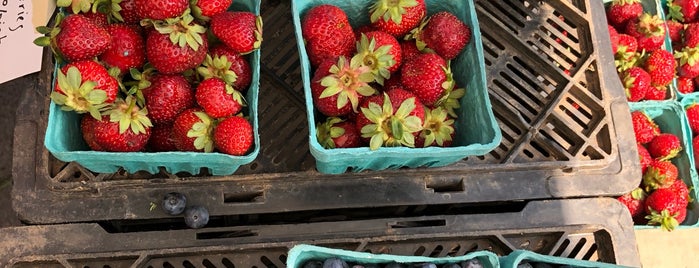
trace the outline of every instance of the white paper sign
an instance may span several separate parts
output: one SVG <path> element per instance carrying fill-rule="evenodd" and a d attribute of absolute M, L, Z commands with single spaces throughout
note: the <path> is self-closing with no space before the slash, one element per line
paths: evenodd
<path fill-rule="evenodd" d="M 37 46 L 33 44 L 33 40 L 41 35 L 34 30 L 38 26 L 45 25 L 53 11 L 55 7 L 55 1 L 51 0 L 0 0 L 0 84 L 5 82 L 41 70 L 41 61 L 43 48 Z"/>

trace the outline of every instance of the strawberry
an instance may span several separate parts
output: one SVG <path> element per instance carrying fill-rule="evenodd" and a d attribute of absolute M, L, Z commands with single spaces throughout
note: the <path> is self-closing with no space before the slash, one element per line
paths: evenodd
<path fill-rule="evenodd" d="M 213 119 L 210 117 L 199 108 L 190 108 L 180 113 L 176 118 L 173 124 L 173 132 L 172 137 L 176 147 L 179 151 L 212 152 L 214 147 L 213 138 Z"/>
<path fill-rule="evenodd" d="M 252 145 L 254 140 L 252 126 L 245 118 L 237 116 L 233 116 L 223 120 L 215 127 L 213 136 L 216 148 L 223 153 L 231 155 L 240 156 L 245 155 Z"/>
<path fill-rule="evenodd" d="M 443 101 L 443 97 L 454 88 L 454 83 L 450 68 L 446 61 L 437 54 L 430 53 L 419 55 L 409 61 L 407 61 L 401 69 L 401 81 L 406 90 L 410 91 L 416 95 L 422 103 L 429 107 L 437 106 Z"/>
<path fill-rule="evenodd" d="M 677 66 L 677 73 L 680 77 L 693 78 L 699 76 L 699 47 L 686 47 L 681 50 L 675 53 L 675 57 L 678 61 Z"/>
<path fill-rule="evenodd" d="M 690 23 L 696 21 L 699 17 L 699 1 L 695 0 L 667 0 L 668 14 L 668 19 L 686 23 Z"/>
<path fill-rule="evenodd" d="M 692 152 L 694 157 L 695 167 L 699 167 L 699 134 L 692 139 L 693 152 Z"/>
<path fill-rule="evenodd" d="M 118 68 L 122 74 L 127 72 L 131 68 L 140 68 L 145 62 L 145 43 L 143 37 L 131 27 L 124 24 L 111 24 L 106 28 L 111 37 L 109 48 L 99 56 L 99 59 L 109 66 Z"/>
<path fill-rule="evenodd" d="M 690 195 L 690 190 L 687 185 L 683 180 L 679 179 L 678 179 L 667 189 L 669 189 L 676 193 L 679 197 L 684 205 L 685 206 L 686 206 L 692 201 L 693 201 Z"/>
<path fill-rule="evenodd" d="M 127 24 L 138 24 L 142 18 L 138 14 L 136 6 L 136 0 L 120 0 L 119 5 L 120 9 L 118 13 L 121 18 L 120 22 L 121 21 Z"/>
<path fill-rule="evenodd" d="M 319 143 L 326 149 L 343 148 L 351 148 L 360 147 L 362 144 L 360 132 L 357 129 L 355 123 L 351 121 L 347 121 L 337 117 L 328 117 L 324 123 L 320 124 L 316 127 L 316 137 Z"/>
<path fill-rule="evenodd" d="M 637 142 L 641 144 L 646 144 L 653 140 L 656 136 L 660 134 L 660 129 L 651 118 L 642 111 L 639 110 L 631 112 L 632 121 L 635 137 Z"/>
<path fill-rule="evenodd" d="M 416 42 L 414 42 L 410 40 L 400 41 L 401 46 L 401 50 L 402 54 L 403 62 L 406 62 L 411 59 L 420 54 L 421 54 L 420 50 L 417 47 Z"/>
<path fill-rule="evenodd" d="M 391 74 L 397 71 L 401 63 L 401 48 L 399 43 L 392 35 L 379 31 L 372 31 L 362 35 L 357 43 L 357 52 L 356 56 L 362 61 L 363 65 L 369 67 L 376 83 L 383 85 L 385 79 L 390 78 Z"/>
<path fill-rule="evenodd" d="M 685 107 L 686 116 L 688 120 L 689 124 L 691 130 L 694 135 L 699 134 L 699 106 L 695 103 L 693 103 Z"/>
<path fill-rule="evenodd" d="M 167 124 L 159 125 L 155 124 L 151 129 L 151 136 L 146 146 L 149 151 L 160 152 L 177 151 L 174 141 L 173 136 L 173 124 Z"/>
<path fill-rule="evenodd" d="M 422 51 L 429 49 L 433 51 L 445 59 L 448 60 L 455 58 L 470 41 L 471 35 L 471 29 L 461 20 L 451 13 L 445 11 L 436 13 L 430 17 L 417 28 L 411 32 L 411 36 L 416 39 L 417 48 Z"/>
<path fill-rule="evenodd" d="M 667 29 L 668 35 L 670 38 L 672 43 L 681 43 L 682 41 L 682 37 L 684 30 L 684 24 L 674 20 L 666 20 Z"/>
<path fill-rule="evenodd" d="M 395 72 L 397 73 L 392 74 L 390 78 L 386 80 L 385 81 L 383 87 L 383 91 L 387 91 L 394 88 L 398 88 L 403 89 L 403 86 L 401 82 L 401 73 L 399 72 Z"/>
<path fill-rule="evenodd" d="M 627 100 L 631 102 L 636 102 L 642 100 L 645 96 L 647 92 L 652 87 L 650 86 L 651 80 L 650 75 L 646 71 L 639 67 L 634 67 L 621 74 L 622 82 L 624 86 L 626 94 Z"/>
<path fill-rule="evenodd" d="M 663 100 L 667 99 L 667 92 L 668 88 L 666 87 L 651 87 L 647 92 L 645 97 L 643 98 L 646 100 Z"/>
<path fill-rule="evenodd" d="M 156 74 L 150 80 L 150 86 L 142 90 L 146 105 L 149 111 L 149 116 L 154 124 L 171 124 L 179 113 L 189 108 L 194 106 L 194 94 L 190 85 L 182 75 L 178 74 L 169 75 L 165 74 Z"/>
<path fill-rule="evenodd" d="M 136 8 L 136 11 L 139 17 L 146 19 L 157 20 L 164 20 L 169 18 L 173 18 L 183 15 L 189 6 L 189 0 L 134 0 L 134 4 Z"/>
<path fill-rule="evenodd" d="M 331 5 L 324 4 L 313 7 L 304 15 L 302 22 L 302 35 L 305 42 L 308 55 L 311 65 L 315 67 L 319 65 L 328 58 L 335 58 L 339 56 L 344 56 L 350 59 L 355 49 L 355 39 L 354 34 L 348 19 L 344 11 L 338 7 Z"/>
<path fill-rule="evenodd" d="M 619 33 L 617 31 L 612 25 L 608 25 L 608 31 L 611 43 L 612 50 L 613 54 L 616 54 L 618 50 L 619 37 Z"/>
<path fill-rule="evenodd" d="M 617 68 L 618 72 L 622 72 L 638 65 L 636 63 L 640 57 L 637 52 L 638 44 L 636 38 L 626 34 L 619 34 L 618 39 L 617 50 L 615 54 L 615 65 Z"/>
<path fill-rule="evenodd" d="M 370 7 L 369 11 L 370 15 L 370 20 L 374 28 L 390 34 L 398 38 L 404 35 L 417 26 L 426 15 L 426 6 L 423 0 L 374 0 L 374 2 Z"/>
<path fill-rule="evenodd" d="M 356 126 L 364 139 L 369 139 L 370 150 L 376 150 L 382 146 L 392 147 L 399 146 L 415 147 L 415 137 L 421 132 L 424 121 L 425 113 L 422 105 L 415 95 L 407 91 L 400 89 L 394 89 L 386 92 L 382 95 L 371 96 L 363 100 L 361 107 L 361 112 L 357 115 L 356 122 Z"/>
<path fill-rule="evenodd" d="M 195 95 L 196 101 L 204 110 L 207 114 L 213 118 L 222 118 L 232 116 L 240 112 L 245 103 L 242 94 L 220 78 L 213 77 L 204 80 L 197 87 Z"/>
<path fill-rule="evenodd" d="M 648 166 L 646 171 L 643 175 L 643 184 L 646 191 L 650 192 L 657 189 L 670 187 L 678 178 L 678 170 L 676 166 L 669 161 L 653 160 Z"/>
<path fill-rule="evenodd" d="M 236 76 L 236 80 L 230 83 L 236 89 L 244 93 L 250 85 L 252 80 L 252 71 L 250 65 L 244 56 L 223 45 L 215 45 L 209 51 L 210 55 L 214 58 L 224 56 L 226 57 L 226 61 L 231 64 L 228 70 L 233 72 Z M 207 61 L 205 60 L 204 64 L 206 65 Z"/>
<path fill-rule="evenodd" d="M 669 85 L 672 81 L 674 77 L 675 73 L 676 65 L 673 54 L 671 52 L 661 49 L 659 49 L 652 52 L 651 53 L 646 60 L 644 67 L 651 77 L 651 84 L 656 87 L 663 87 Z"/>
<path fill-rule="evenodd" d="M 684 205 L 681 197 L 679 197 L 677 193 L 670 189 L 665 188 L 653 191 L 647 198 L 645 203 L 646 207 L 645 212 L 650 215 L 646 216 L 649 221 L 648 223 L 652 225 L 660 225 L 663 230 L 671 231 L 678 226 L 680 222 L 684 221 L 684 217 L 682 215 L 686 216 L 686 206 Z M 685 211 L 684 215 L 682 211 Z"/>
<path fill-rule="evenodd" d="M 354 29 L 354 33 L 355 37 L 356 40 L 360 40 L 362 34 L 365 34 L 369 32 L 375 31 L 377 30 L 373 28 L 371 24 L 367 24 L 363 25 Z"/>
<path fill-rule="evenodd" d="M 696 23 L 692 23 L 686 24 L 683 37 L 684 37 L 683 47 L 695 47 L 699 46 L 699 23 L 694 22 Z"/>
<path fill-rule="evenodd" d="M 80 122 L 80 126 L 83 139 L 91 150 L 98 151 L 106 151 L 95 139 L 95 131 L 91 131 L 96 128 L 98 123 L 103 119 L 108 120 L 107 116 L 98 115 L 98 117 L 84 115 Z"/>
<path fill-rule="evenodd" d="M 647 148 L 650 154 L 654 159 L 663 160 L 668 160 L 674 158 L 682 149 L 681 141 L 677 136 L 671 133 L 662 133 L 653 138 L 649 144 L 648 142 Z"/>
<path fill-rule="evenodd" d="M 417 147 L 427 147 L 431 146 L 448 147 L 452 144 L 454 136 L 454 120 L 450 117 L 445 109 L 441 107 L 437 107 L 433 109 L 425 108 L 425 119 L 423 124 L 423 128 L 420 133 L 416 138 L 415 145 Z"/>
<path fill-rule="evenodd" d="M 639 156 L 642 172 L 642 174 L 646 173 L 647 168 L 653 160 L 646 148 L 642 145 L 638 143 L 637 144 L 637 148 Z"/>
<path fill-rule="evenodd" d="M 226 11 L 233 1 L 234 0 L 190 0 L 190 4 L 192 12 L 197 19 L 207 20 L 211 17 Z"/>
<path fill-rule="evenodd" d="M 148 60 L 159 72 L 167 74 L 181 73 L 188 69 L 198 66 L 204 61 L 208 47 L 207 37 L 203 34 L 206 28 L 191 22 L 191 15 L 186 15 L 181 19 L 174 19 L 168 20 L 166 24 L 156 27 L 157 31 L 150 31 L 146 41 L 146 55 Z M 177 43 L 173 43 L 173 36 L 176 36 Z"/>
<path fill-rule="evenodd" d="M 336 59 L 328 59 L 319 66 L 315 73 L 311 82 L 311 91 L 315 107 L 322 113 L 327 116 L 343 116 L 357 110 L 358 105 L 362 98 L 372 95 L 377 91 L 368 84 L 374 80 L 369 67 L 362 65 L 359 57 L 355 57 L 349 62 L 342 56 Z"/>
<path fill-rule="evenodd" d="M 108 104 L 115 101 L 118 90 L 118 83 L 116 79 L 110 75 L 104 67 L 95 61 L 88 60 L 70 63 L 61 68 L 56 75 L 56 82 L 54 87 L 54 91 L 51 95 L 51 99 L 64 110 L 80 113 L 89 113 L 96 119 L 101 118 L 100 113 Z"/>
<path fill-rule="evenodd" d="M 81 14 L 74 14 L 63 17 L 62 13 L 56 17 L 56 26 L 52 28 L 44 27 L 37 27 L 38 32 L 45 35 L 34 40 L 35 44 L 41 46 L 51 46 L 51 48 L 58 59 L 64 59 L 70 62 L 91 59 L 103 53 L 109 47 L 110 39 L 109 33 L 102 27 L 96 25 Z"/>
<path fill-rule="evenodd" d="M 259 49 L 262 41 L 262 17 L 249 12 L 223 12 L 211 17 L 210 28 L 213 34 L 230 48 L 241 54 L 247 54 Z"/>
<path fill-rule="evenodd" d="M 150 129 L 153 126 L 147 116 L 147 111 L 144 109 L 139 109 L 134 98 L 129 97 L 125 100 L 117 100 L 114 107 L 108 111 L 98 119 L 86 115 L 82 117 L 82 120 L 93 121 L 81 123 L 84 139 L 88 141 L 88 145 L 98 145 L 92 150 L 100 150 L 112 152 L 134 152 L 143 150 L 145 147 L 151 134 Z"/>
<path fill-rule="evenodd" d="M 684 77 L 678 77 L 677 80 L 677 89 L 680 93 L 684 94 L 688 94 L 694 92 L 695 88 L 695 79 Z"/>
<path fill-rule="evenodd" d="M 645 211 L 645 206 L 644 206 L 647 195 L 641 188 L 636 188 L 636 189 L 617 198 L 617 200 L 627 207 L 633 219 L 635 219 L 643 216 Z"/>
<path fill-rule="evenodd" d="M 108 17 L 106 14 L 99 12 L 95 11 L 95 12 L 90 11 L 85 13 L 81 13 L 85 18 L 93 24 L 101 28 L 106 28 L 109 23 L 108 21 Z"/>
<path fill-rule="evenodd" d="M 643 13 L 643 8 L 640 0 L 613 0 L 607 9 L 606 13 L 608 22 L 614 26 L 618 28 L 624 25 L 629 21 L 639 17 Z"/>
<path fill-rule="evenodd" d="M 650 52 L 660 49 L 663 44 L 666 31 L 665 22 L 657 15 L 652 15 L 648 13 L 643 13 L 637 22 L 631 22 L 627 24 L 626 33 L 636 38 L 638 42 L 638 49 Z"/>

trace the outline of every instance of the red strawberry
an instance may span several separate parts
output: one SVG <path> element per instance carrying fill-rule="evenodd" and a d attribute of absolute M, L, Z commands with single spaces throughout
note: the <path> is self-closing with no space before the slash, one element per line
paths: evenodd
<path fill-rule="evenodd" d="M 35 41 L 36 45 L 46 46 L 51 45 L 62 57 L 68 61 L 77 61 L 91 59 L 101 54 L 108 48 L 110 41 L 109 33 L 105 29 L 94 24 L 84 16 L 79 14 L 69 15 L 61 20 L 60 16 L 56 19 L 58 27 L 41 32 L 50 36 L 39 37 Z"/>
<path fill-rule="evenodd" d="M 634 67 L 622 73 L 622 83 L 624 84 L 627 100 L 631 102 L 636 102 L 642 100 L 645 96 L 648 90 L 651 90 L 651 80 L 650 76 L 646 71 L 639 67 Z"/>
<path fill-rule="evenodd" d="M 334 117 L 328 117 L 324 123 L 320 124 L 316 127 L 316 137 L 319 143 L 326 149 L 343 148 L 351 148 L 360 147 L 362 144 L 360 132 L 356 129 L 356 125 L 351 121 L 346 121 L 340 118 Z"/>
<path fill-rule="evenodd" d="M 645 63 L 645 68 L 651 77 L 651 84 L 656 87 L 663 87 L 669 85 L 672 81 L 674 77 L 675 73 L 676 65 L 673 54 L 671 52 L 661 49 L 659 49 L 652 52 L 648 57 Z"/>
<path fill-rule="evenodd" d="M 677 80 L 677 89 L 680 93 L 687 94 L 694 92 L 695 86 L 695 80 L 691 78 L 683 77 L 678 77 Z"/>
<path fill-rule="evenodd" d="M 208 47 L 208 43 L 205 35 L 199 33 L 203 28 L 193 26 L 194 29 L 190 32 L 181 34 L 192 36 L 198 35 L 202 43 L 176 44 L 172 42 L 169 34 L 163 34 L 157 31 L 150 31 L 146 41 L 146 55 L 149 62 L 161 73 L 169 74 L 180 73 L 197 66 L 203 62 L 206 56 L 206 52 Z"/>
<path fill-rule="evenodd" d="M 407 62 L 409 60 L 422 53 L 420 51 L 417 47 L 416 42 L 414 42 L 410 40 L 405 40 L 407 41 L 400 41 L 403 60 L 403 62 Z"/>
<path fill-rule="evenodd" d="M 384 84 L 383 91 L 387 91 L 394 88 L 398 88 L 402 89 L 404 88 L 401 82 L 401 73 L 399 72 L 395 72 L 397 73 L 392 74 L 390 78 L 385 81 Z"/>
<path fill-rule="evenodd" d="M 61 68 L 57 73 L 54 91 L 51 95 L 51 99 L 58 105 L 62 106 L 62 109 L 79 113 L 89 113 L 95 118 L 100 118 L 100 111 L 104 109 L 108 104 L 115 101 L 118 90 L 118 83 L 116 79 L 110 75 L 104 67 L 95 61 L 88 60 L 70 63 Z"/>
<path fill-rule="evenodd" d="M 637 150 L 638 150 L 642 173 L 645 174 L 647 170 L 647 168 L 651 163 L 653 160 L 648 151 L 644 146 L 639 143 L 637 143 Z"/>
<path fill-rule="evenodd" d="M 649 143 L 652 140 L 658 135 L 660 134 L 660 129 L 650 117 L 646 115 L 643 111 L 638 110 L 631 112 L 632 121 L 635 137 L 638 143 L 643 144 Z"/>
<path fill-rule="evenodd" d="M 643 13 L 643 8 L 640 0 L 613 0 L 607 9 L 607 18 L 609 23 L 618 28 L 624 25 L 629 21 L 639 17 Z"/>
<path fill-rule="evenodd" d="M 215 15 L 225 12 L 234 0 L 190 0 L 191 9 L 195 17 L 206 20 Z"/>
<path fill-rule="evenodd" d="M 157 74 L 150 79 L 150 86 L 142 90 L 145 100 L 146 106 L 148 109 L 150 118 L 154 124 L 171 124 L 179 113 L 189 108 L 194 106 L 194 94 L 190 85 L 184 76 L 177 74 L 173 75 Z"/>
<path fill-rule="evenodd" d="M 653 190 L 670 187 L 677 180 L 678 176 L 678 170 L 675 165 L 668 161 L 652 160 L 648 167 L 646 171 L 643 176 L 643 184 L 646 191 L 650 192 Z"/>
<path fill-rule="evenodd" d="M 651 215 L 645 216 L 649 220 L 649 224 L 654 225 L 660 225 L 663 230 L 671 231 L 678 226 L 680 222 L 684 221 L 683 215 L 686 216 L 686 207 L 683 203 L 682 198 L 679 197 L 677 193 L 670 189 L 665 188 L 656 190 L 649 195 L 646 200 L 646 213 Z M 685 210 L 685 214 L 681 213 Z"/>
<path fill-rule="evenodd" d="M 225 119 L 216 126 L 214 130 L 214 142 L 217 149 L 223 153 L 231 155 L 240 156 L 245 155 L 252 145 L 254 139 L 252 125 L 244 117 L 234 116 Z"/>
<path fill-rule="evenodd" d="M 641 56 L 637 52 L 638 44 L 636 38 L 626 34 L 619 34 L 618 39 L 617 50 L 615 54 L 615 65 L 617 68 L 618 72 L 622 72 L 638 65 L 636 63 Z"/>
<path fill-rule="evenodd" d="M 357 53 L 355 57 L 359 57 L 358 60 L 361 60 L 364 65 L 369 67 L 374 78 L 374 80 L 380 84 L 383 84 L 384 80 L 390 78 L 391 74 L 397 71 L 402 61 L 401 56 L 402 54 L 400 45 L 396 39 L 392 35 L 379 31 L 373 31 L 362 35 L 357 44 Z"/>
<path fill-rule="evenodd" d="M 89 122 L 81 123 L 81 126 L 91 128 L 82 128 L 84 139 L 88 141 L 88 145 L 94 144 L 99 145 L 95 149 L 113 152 L 135 152 L 144 149 L 151 134 L 150 129 L 152 125 L 145 110 L 140 109 L 135 105 L 136 101 L 128 97 L 125 101 L 120 99 L 116 102 L 116 106 L 110 110 L 98 120 L 91 116 L 84 115 L 82 120 L 93 121 Z"/>
<path fill-rule="evenodd" d="M 686 24 L 683 37 L 684 37 L 683 47 L 695 47 L 699 46 L 699 23 L 688 23 L 690 24 Z"/>
<path fill-rule="evenodd" d="M 365 34 L 369 32 L 375 31 L 377 30 L 373 28 L 371 24 L 367 24 L 356 28 L 354 31 L 355 38 L 358 42 L 361 38 L 361 34 Z"/>
<path fill-rule="evenodd" d="M 415 137 L 421 132 L 424 121 L 425 113 L 422 105 L 415 95 L 407 91 L 400 89 L 393 89 L 383 93 L 383 96 L 379 95 L 369 97 L 364 100 L 361 105 L 361 112 L 357 115 L 356 122 L 357 130 L 362 134 L 362 138 L 368 140 L 370 145 L 371 150 L 375 150 L 382 146 L 392 147 L 399 146 L 415 147 Z"/>
<path fill-rule="evenodd" d="M 612 25 L 608 25 L 608 31 L 611 43 L 612 48 L 612 52 L 615 54 L 617 53 L 619 40 L 619 34 L 616 30 Z"/>
<path fill-rule="evenodd" d="M 95 25 L 101 28 L 106 28 L 109 23 L 108 21 L 108 17 L 106 14 L 99 12 L 95 12 L 89 11 L 91 12 L 81 13 L 84 17 Z"/>
<path fill-rule="evenodd" d="M 650 154 L 654 159 L 663 160 L 668 160 L 674 158 L 682 149 L 681 141 L 677 136 L 671 133 L 661 133 L 652 140 L 648 144 L 647 148 Z"/>
<path fill-rule="evenodd" d="M 123 22 L 127 24 L 138 24 L 141 19 L 142 19 L 138 14 L 137 10 L 136 9 L 136 0 L 121 0 L 121 1 L 119 5 L 121 9 L 119 12 L 120 17 L 121 17 Z"/>
<path fill-rule="evenodd" d="M 236 75 L 236 79 L 231 85 L 236 89 L 244 93 L 250 85 L 252 80 L 252 71 L 250 65 L 244 56 L 223 45 L 216 45 L 210 49 L 209 53 L 215 58 L 217 56 L 226 56 L 227 60 L 231 65 L 229 70 L 234 72 Z"/>
<path fill-rule="evenodd" d="M 109 120 L 108 116 L 103 116 L 99 115 L 97 120 L 95 117 L 91 116 L 84 115 L 81 120 L 80 125 L 82 135 L 83 139 L 91 150 L 98 151 L 105 151 L 105 149 L 95 140 L 95 136 L 96 132 L 92 131 L 97 127 L 97 123 L 99 123 L 101 119 Z"/>
<path fill-rule="evenodd" d="M 646 100 L 663 100 L 667 99 L 667 90 L 669 90 L 665 87 L 651 87 L 647 92 L 645 97 L 643 98 Z"/>
<path fill-rule="evenodd" d="M 360 61 L 356 60 L 348 61 L 342 55 L 337 59 L 328 59 L 319 66 L 315 73 L 311 82 L 311 91 L 315 108 L 327 116 L 344 116 L 356 110 L 362 98 L 372 95 L 377 91 L 368 84 L 373 80 L 373 76 L 370 71 L 369 67 L 362 65 Z"/>
<path fill-rule="evenodd" d="M 302 22 L 302 35 L 305 42 L 308 55 L 311 65 L 315 67 L 319 65 L 328 58 L 335 58 L 339 56 L 344 56 L 350 59 L 355 49 L 355 37 L 347 16 L 343 10 L 335 6 L 325 4 L 316 6 L 310 9 L 304 16 Z"/>
<path fill-rule="evenodd" d="M 693 150 L 692 154 L 693 153 L 694 158 L 695 168 L 699 167 L 699 134 L 692 139 Z"/>
<path fill-rule="evenodd" d="M 416 95 L 422 103 L 429 107 L 438 106 L 444 96 L 453 89 L 454 83 L 450 68 L 445 60 L 436 54 L 429 53 L 419 55 L 409 61 L 407 61 L 401 69 L 401 81 L 406 90 L 410 91 Z"/>
<path fill-rule="evenodd" d="M 699 134 L 699 106 L 695 103 L 693 103 L 685 107 L 686 114 L 689 124 L 690 127 L 694 135 Z"/>
<path fill-rule="evenodd" d="M 690 23 L 696 21 L 699 15 L 699 1 L 693 0 L 676 0 L 672 1 L 667 1 L 668 9 L 668 19 L 686 23 Z"/>
<path fill-rule="evenodd" d="M 177 147 L 175 145 L 173 137 L 173 126 L 170 124 L 166 124 L 162 125 L 154 125 L 151 129 L 151 136 L 147 144 L 148 151 L 160 152 L 177 151 Z"/>
<path fill-rule="evenodd" d="M 239 113 L 245 104 L 242 94 L 231 86 L 227 84 L 220 78 L 213 77 L 203 80 L 198 86 L 196 90 L 195 97 L 197 102 L 204 110 L 207 114 L 213 118 L 220 118 L 229 117 Z"/>
<path fill-rule="evenodd" d="M 374 28 L 388 33 L 396 37 L 401 37 L 417 26 L 426 15 L 426 6 L 423 0 L 374 0 L 374 2 L 370 7 L 370 20 Z"/>
<path fill-rule="evenodd" d="M 638 48 L 649 52 L 660 49 L 663 44 L 666 32 L 665 22 L 657 15 L 652 15 L 648 13 L 643 13 L 639 19 L 639 21 L 634 23 L 632 22 L 627 24 L 626 33 L 636 38 L 638 42 Z"/>
<path fill-rule="evenodd" d="M 248 54 L 255 50 L 259 49 L 262 41 L 262 17 L 249 12 L 224 12 L 211 17 L 210 27 L 213 34 L 229 47 L 241 54 Z"/>
<path fill-rule="evenodd" d="M 164 20 L 168 18 L 174 18 L 182 15 L 189 7 L 189 0 L 134 0 L 134 2 L 138 16 L 142 18 L 156 20 Z"/>
<path fill-rule="evenodd" d="M 425 118 L 422 131 L 420 133 L 416 138 L 415 145 L 417 147 L 427 147 L 431 146 L 448 147 L 452 145 L 455 132 L 454 131 L 454 120 L 450 117 L 445 109 L 441 107 L 437 107 L 433 109 L 425 108 Z"/>
<path fill-rule="evenodd" d="M 684 30 L 684 24 L 681 23 L 673 20 L 666 20 L 668 35 L 673 43 L 681 43 L 682 41 L 682 37 Z"/>
<path fill-rule="evenodd" d="M 633 219 L 635 219 L 643 216 L 645 211 L 645 201 L 648 195 L 640 188 L 636 188 L 636 189 L 617 198 L 617 200 L 627 207 Z"/>
<path fill-rule="evenodd" d="M 675 192 L 679 197 L 684 205 L 687 206 L 692 200 L 691 196 L 689 195 L 690 191 L 688 187 L 684 181 L 680 179 L 678 179 L 667 189 L 669 189 Z"/>
<path fill-rule="evenodd" d="M 427 21 L 420 25 L 421 26 L 412 32 L 412 36 L 416 38 L 417 48 L 422 51 L 427 48 L 432 50 L 445 59 L 449 60 L 455 58 L 469 42 L 471 37 L 471 29 L 461 20 L 451 13 L 444 11 L 430 16 Z"/>
<path fill-rule="evenodd" d="M 99 56 L 99 59 L 104 62 L 107 66 L 117 67 L 123 75 L 125 73 L 131 68 L 139 68 L 145 63 L 145 43 L 143 37 L 133 28 L 124 24 L 111 24 L 106 28 L 111 37 L 111 41 L 109 47 L 104 53 Z"/>
<path fill-rule="evenodd" d="M 176 118 L 173 124 L 173 140 L 178 150 L 185 151 L 212 152 L 214 144 L 213 141 L 213 119 L 211 118 L 199 108 L 190 108 L 180 113 Z"/>

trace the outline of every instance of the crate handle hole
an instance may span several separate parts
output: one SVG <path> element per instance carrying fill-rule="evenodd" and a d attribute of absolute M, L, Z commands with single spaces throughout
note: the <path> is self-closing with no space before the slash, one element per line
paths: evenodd
<path fill-rule="evenodd" d="M 435 181 L 429 181 L 426 185 L 427 189 L 432 189 L 436 193 L 462 192 L 465 190 L 463 179 L 457 179 L 459 180 L 443 181 L 445 180 Z"/>

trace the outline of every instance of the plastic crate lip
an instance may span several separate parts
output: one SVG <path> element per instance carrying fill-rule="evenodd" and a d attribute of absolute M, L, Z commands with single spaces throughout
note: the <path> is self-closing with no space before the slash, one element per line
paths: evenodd
<path fill-rule="evenodd" d="M 156 174 L 160 166 L 173 173 L 185 171 L 192 173 L 202 168 L 212 168 L 212 172 L 216 175 L 229 175 L 235 172 L 239 166 L 251 163 L 259 154 L 261 146 L 260 142 L 258 109 L 261 48 L 250 53 L 249 60 L 252 73 L 251 84 L 246 90 L 246 99 L 248 106 L 248 116 L 253 132 L 253 145 L 246 155 L 236 156 L 215 152 L 210 153 L 194 152 L 105 152 L 89 150 L 65 150 L 51 138 L 63 135 L 56 128 L 51 126 L 56 124 L 58 113 L 65 113 L 50 99 L 47 127 L 44 139 L 44 146 L 58 159 L 65 162 L 70 162 L 74 161 L 89 166 L 88 161 L 93 160 L 102 163 L 106 161 L 114 163 L 111 172 L 117 172 L 121 167 L 131 172 L 144 171 Z M 251 0 L 244 3 L 252 6 L 250 12 L 260 16 L 260 0 Z M 51 90 L 55 84 L 56 74 L 59 67 L 57 62 L 54 67 Z M 167 157 L 166 163 L 151 159 L 157 156 Z M 192 158 L 205 160 L 207 163 L 191 163 Z M 164 165 L 155 166 L 148 164 L 153 162 Z M 169 166 L 166 164 L 185 164 L 189 165 Z M 208 165 L 213 164 L 218 165 L 214 169 Z M 59 8 L 57 12 L 64 12 L 64 8 Z M 96 172 L 108 172 L 105 170 L 96 170 Z"/>
<path fill-rule="evenodd" d="M 362 263 L 388 263 L 392 262 L 405 263 L 426 263 L 424 262 L 439 264 L 454 263 L 471 259 L 476 258 L 482 261 L 485 268 L 496 268 L 500 267 L 498 257 L 494 254 L 488 251 L 483 250 L 469 253 L 465 255 L 456 257 L 442 257 L 406 256 L 387 254 L 376 254 L 364 252 L 359 252 L 332 248 L 303 244 L 299 244 L 290 249 L 286 263 L 288 268 L 300 268 L 303 263 L 315 255 L 319 255 L 325 257 L 335 256 L 345 260 Z"/>
<path fill-rule="evenodd" d="M 516 268 L 518 264 L 524 261 L 528 261 L 541 262 L 549 264 L 569 265 L 580 268 L 584 267 L 595 268 L 618 268 L 631 267 L 629 266 L 624 266 L 599 262 L 594 262 L 554 256 L 544 255 L 526 250 L 516 250 L 505 256 L 499 259 L 502 267 L 512 268 Z"/>
<path fill-rule="evenodd" d="M 346 157 L 352 159 L 364 158 L 370 155 L 387 154 L 404 154 L 419 155 L 419 157 L 435 157 L 435 154 L 465 157 L 484 154 L 496 148 L 502 140 L 502 133 L 496 121 L 488 94 L 485 63 L 482 43 L 480 37 L 480 30 L 475 12 L 471 20 L 467 22 L 472 30 L 472 37 L 470 42 L 474 44 L 477 55 L 481 55 L 477 61 L 479 75 L 476 76 L 483 88 L 478 89 L 470 88 L 466 90 L 480 90 L 483 103 L 485 107 L 482 111 L 490 124 L 483 127 L 493 133 L 492 141 L 485 143 L 476 142 L 468 145 L 445 148 L 436 147 L 418 148 L 397 147 L 393 148 L 382 147 L 376 150 L 371 150 L 367 148 L 325 149 L 318 142 L 316 136 L 316 121 L 315 110 L 312 104 L 311 88 L 311 70 L 307 52 L 304 44 L 301 27 L 301 15 L 297 12 L 292 12 L 296 38 L 300 61 L 307 64 L 301 64 L 301 73 L 303 82 L 309 128 L 309 134 L 310 150 L 313 156 L 320 161 L 333 161 L 337 158 Z M 292 11 L 300 10 L 298 6 L 300 0 L 292 0 Z M 400 159 L 405 156 L 392 156 Z M 347 163 L 348 167 L 353 165 Z M 470 7 L 475 8 L 471 3 Z"/>

